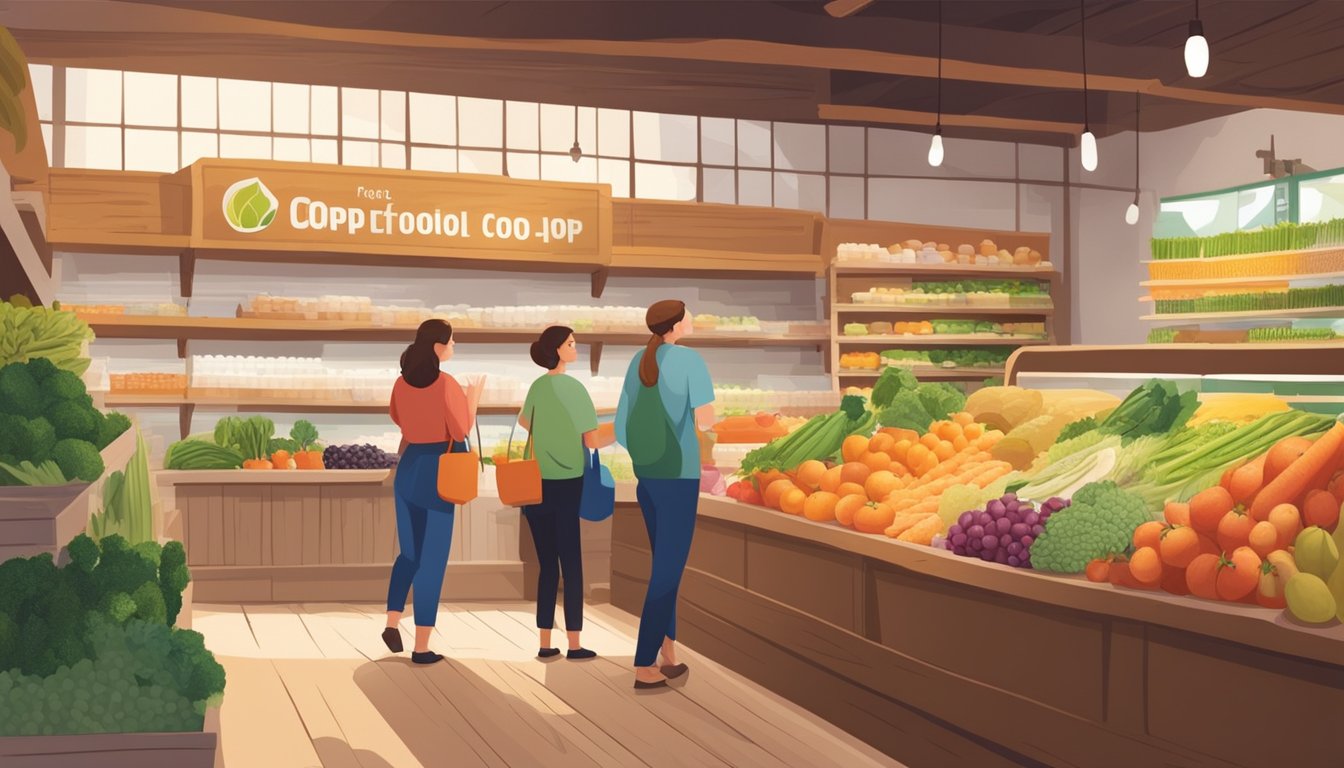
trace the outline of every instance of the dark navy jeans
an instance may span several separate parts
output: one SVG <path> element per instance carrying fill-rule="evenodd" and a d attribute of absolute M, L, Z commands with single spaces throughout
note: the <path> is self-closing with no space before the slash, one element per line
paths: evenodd
<path fill-rule="evenodd" d="M 388 611 L 404 611 L 408 594 L 414 586 L 414 620 L 416 626 L 434 626 L 451 544 L 456 506 L 439 498 L 437 488 L 439 457 L 448 450 L 448 443 L 409 444 L 398 460 L 394 485 L 399 553 L 391 572 L 387 602 Z M 460 443 L 454 445 L 454 450 L 464 450 L 465 446 Z"/>
<path fill-rule="evenodd" d="M 584 484 L 584 478 L 542 481 L 542 503 L 522 509 L 533 538 L 539 565 L 538 583 L 537 628 L 554 629 L 556 595 L 563 569 L 564 580 L 564 610 L 566 631 L 581 631 L 583 623 L 584 582 L 579 512 Z"/>
<path fill-rule="evenodd" d="M 640 479 L 637 488 L 637 498 L 644 516 L 652 553 L 652 565 L 648 589 L 641 616 L 634 664 L 638 667 L 654 666 L 664 638 L 676 639 L 676 604 L 680 583 L 689 554 L 696 521 L 700 483 L 699 479 Z"/>

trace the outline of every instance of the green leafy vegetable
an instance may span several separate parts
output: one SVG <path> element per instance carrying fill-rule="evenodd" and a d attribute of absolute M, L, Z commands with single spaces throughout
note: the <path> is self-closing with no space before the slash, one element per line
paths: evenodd
<path fill-rule="evenodd" d="M 318 431 L 311 421 L 303 420 L 297 420 L 291 429 L 290 434 L 290 438 L 298 445 L 298 450 L 307 451 L 312 449 L 319 437 Z"/>
<path fill-rule="evenodd" d="M 1124 553 L 1130 546 L 1134 530 L 1152 517 L 1143 499 L 1120 489 L 1114 482 L 1093 482 L 1074 493 L 1070 505 L 1050 516 L 1041 535 L 1032 543 L 1030 552 L 1033 569 L 1066 573 L 1081 573 L 1092 559 Z"/>
<path fill-rule="evenodd" d="M 897 367 L 888 366 L 882 373 L 874 384 L 871 397 L 871 401 L 874 408 L 880 410 L 890 405 L 898 393 L 914 389 L 919 385 L 917 378 L 910 371 Z"/>
<path fill-rule="evenodd" d="M 1056 443 L 1062 443 L 1090 431 L 1097 429 L 1098 423 L 1094 417 L 1087 417 L 1068 424 L 1062 429 L 1056 439 Z"/>

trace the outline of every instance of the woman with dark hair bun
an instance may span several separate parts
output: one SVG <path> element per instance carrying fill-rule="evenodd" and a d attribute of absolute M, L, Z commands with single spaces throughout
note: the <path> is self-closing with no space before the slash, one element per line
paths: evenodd
<path fill-rule="evenodd" d="M 549 372 L 532 383 L 518 421 L 531 435 L 542 478 L 542 502 L 522 509 L 532 535 L 539 562 L 537 624 L 540 634 L 539 658 L 554 658 L 561 652 L 550 644 L 560 578 L 563 570 L 565 626 L 568 638 L 568 660 L 592 659 L 597 655 L 580 644 L 584 594 L 579 512 L 588 450 L 612 444 L 615 433 L 599 427 L 593 402 L 582 384 L 566 374 L 567 366 L 577 361 L 578 353 L 573 331 L 569 327 L 551 326 L 531 345 L 531 359 Z"/>
<path fill-rule="evenodd" d="M 440 370 L 441 364 L 452 357 L 455 345 L 451 324 L 441 320 L 429 320 L 419 325 L 414 342 L 401 354 L 401 377 L 394 383 L 389 416 L 402 429 L 402 438 L 394 483 L 399 553 L 391 572 L 387 603 L 387 623 L 382 638 L 391 651 L 399 653 L 404 649 L 398 628 L 409 592 L 414 586 L 415 643 L 411 659 L 418 664 L 432 664 L 444 658 L 427 647 L 434 625 L 454 527 L 455 505 L 440 499 L 437 490 L 439 457 L 450 450 L 464 450 L 469 427 L 474 421 L 484 385 L 484 379 L 470 383 L 466 391 L 450 376 Z"/>

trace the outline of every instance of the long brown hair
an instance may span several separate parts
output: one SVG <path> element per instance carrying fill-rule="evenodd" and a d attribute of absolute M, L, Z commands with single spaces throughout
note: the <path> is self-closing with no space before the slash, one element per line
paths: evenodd
<path fill-rule="evenodd" d="M 400 363 L 402 376 L 412 387 L 425 388 L 436 382 L 440 374 L 440 360 L 434 349 L 435 344 L 446 344 L 451 340 L 453 332 L 452 326 L 448 322 L 438 319 L 424 321 L 418 328 L 414 342 L 408 346 L 401 356 Z"/>
<path fill-rule="evenodd" d="M 655 386 L 659 379 L 659 368 L 657 360 L 657 349 L 664 344 L 663 336 L 670 332 L 674 326 L 686 317 L 686 304 L 678 300 L 663 300 L 651 305 L 646 314 L 646 324 L 652 335 L 648 343 L 639 367 L 639 377 L 644 386 L 649 387 Z"/>

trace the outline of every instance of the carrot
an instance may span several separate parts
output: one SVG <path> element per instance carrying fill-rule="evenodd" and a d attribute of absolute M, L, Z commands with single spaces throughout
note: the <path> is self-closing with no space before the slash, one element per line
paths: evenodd
<path fill-rule="evenodd" d="M 1230 556 L 1226 555 L 1220 560 L 1215 578 L 1215 590 L 1218 597 L 1223 600 L 1234 601 L 1243 599 L 1258 587 L 1260 576 L 1261 557 L 1248 547 L 1238 547 Z"/>
<path fill-rule="evenodd" d="M 291 457 L 288 451 L 278 450 L 273 453 L 271 460 L 274 469 L 288 469 L 289 461 Z"/>
<path fill-rule="evenodd" d="M 1336 457 L 1344 443 L 1344 423 L 1336 422 L 1334 426 L 1318 439 L 1300 456 L 1269 482 L 1256 497 L 1251 508 L 1251 517 L 1256 520 L 1266 519 L 1270 510 L 1281 504 L 1290 503 L 1304 494 L 1313 478 L 1320 474 L 1325 466 Z M 1272 455 L 1267 464 L 1267 470 L 1273 459 Z"/>
<path fill-rule="evenodd" d="M 934 536 L 945 531 L 945 522 L 936 514 L 929 514 L 902 533 L 897 536 L 898 540 L 927 546 L 931 544 Z"/>
<path fill-rule="evenodd" d="M 1189 500 L 1190 522 L 1197 532 L 1212 536 L 1217 531 L 1219 523 L 1234 505 L 1233 499 L 1228 491 L 1220 486 L 1215 486 L 1198 493 Z"/>
<path fill-rule="evenodd" d="M 263 469 L 268 470 L 273 468 L 272 462 L 266 459 L 250 459 L 243 462 L 243 469 L 259 470 Z"/>
<path fill-rule="evenodd" d="M 1279 441 L 1268 451 L 1265 472 L 1265 481 L 1269 482 L 1273 480 L 1293 463 L 1311 447 L 1312 441 L 1306 438 L 1298 436 L 1292 436 Z"/>
<path fill-rule="evenodd" d="M 1308 483 L 1306 493 L 1316 490 L 1323 490 L 1327 488 L 1344 459 L 1344 440 L 1342 440 L 1338 449 L 1313 476 Z M 1299 508 L 1304 508 L 1305 502 L 1305 495 L 1296 498 L 1295 502 Z"/>
<path fill-rule="evenodd" d="M 937 516 L 932 513 L 922 514 L 913 514 L 903 513 L 897 515 L 892 524 L 885 529 L 885 534 L 889 537 L 896 538 L 906 531 L 912 528 L 930 515 Z"/>
<path fill-rule="evenodd" d="M 1256 459 L 1240 466 L 1232 473 L 1230 481 L 1227 487 L 1235 503 L 1249 506 L 1264 484 L 1265 478 L 1265 466 L 1268 454 L 1264 454 Z"/>
<path fill-rule="evenodd" d="M 1220 479 L 1219 485 L 1226 489 L 1231 490 L 1230 481 L 1231 483 L 1231 478 L 1235 471 L 1240 468 L 1243 464 L 1237 464 L 1227 468 L 1222 475 Z"/>
<path fill-rule="evenodd" d="M 915 515 L 936 514 L 938 510 L 939 502 L 938 498 L 932 498 L 921 502 L 910 508 L 906 512 L 906 514 Z"/>

